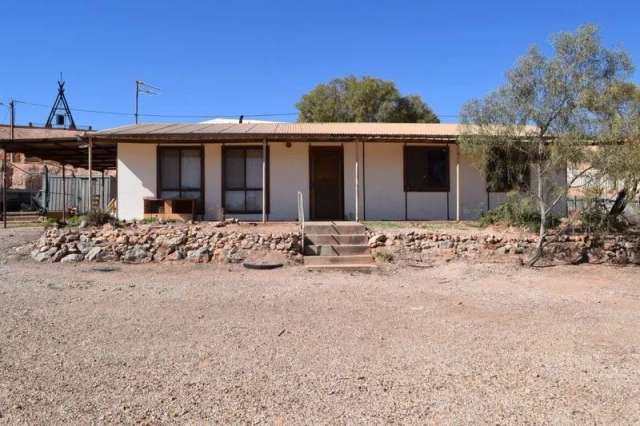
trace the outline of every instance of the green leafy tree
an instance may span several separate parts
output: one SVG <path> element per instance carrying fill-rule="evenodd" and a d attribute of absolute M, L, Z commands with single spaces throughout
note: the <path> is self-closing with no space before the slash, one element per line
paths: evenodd
<path fill-rule="evenodd" d="M 360 79 L 354 76 L 335 79 L 325 84 L 319 84 L 308 93 L 304 95 L 296 105 L 299 112 L 298 121 L 303 122 L 403 122 L 426 123 L 438 123 L 439 119 L 435 114 L 422 100 L 419 96 L 401 96 L 398 90 L 393 82 L 366 76 Z"/>
<path fill-rule="evenodd" d="M 619 217 L 623 215 L 628 200 L 637 198 L 640 182 L 640 88 L 632 82 L 621 82 L 610 86 L 603 97 L 592 96 L 587 99 L 591 110 L 599 117 L 602 130 L 598 146 L 594 148 L 594 155 L 593 166 L 597 173 L 597 182 L 612 181 L 620 183 L 619 190 L 614 203 L 608 213 L 608 219 L 609 223 L 618 221 Z"/>
<path fill-rule="evenodd" d="M 569 188 L 593 167 L 595 150 L 589 148 L 606 133 L 612 121 L 603 113 L 596 113 L 595 106 L 604 111 L 615 109 L 616 99 L 607 96 L 613 88 L 627 81 L 632 71 L 632 64 L 627 54 L 621 51 L 604 48 L 601 43 L 598 30 L 595 26 L 587 25 L 578 28 L 575 33 L 559 33 L 552 37 L 553 54 L 545 56 L 535 47 L 530 49 L 506 75 L 506 81 L 499 89 L 482 99 L 469 101 L 462 107 L 461 118 L 463 135 L 461 139 L 463 150 L 473 153 L 481 165 L 486 163 L 498 148 L 523 152 L 533 167 L 532 194 L 536 199 L 540 217 L 539 237 L 536 249 L 528 264 L 533 266 L 542 255 L 548 220 L 553 209 L 566 194 Z M 581 170 L 568 181 L 564 176 L 568 165 Z"/>

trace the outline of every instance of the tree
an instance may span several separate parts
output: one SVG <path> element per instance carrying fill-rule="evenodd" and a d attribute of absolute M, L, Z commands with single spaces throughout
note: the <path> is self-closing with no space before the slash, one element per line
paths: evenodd
<path fill-rule="evenodd" d="M 596 97 L 588 99 L 589 105 L 601 122 L 601 136 L 594 158 L 594 167 L 598 172 L 599 180 L 607 180 L 621 183 L 614 203 L 608 213 L 608 223 L 617 222 L 624 211 L 628 200 L 637 197 L 640 183 L 640 88 L 632 82 L 620 82 L 609 87 L 604 97 L 600 98 Z"/>
<path fill-rule="evenodd" d="M 393 82 L 366 76 L 359 79 L 355 75 L 336 79 L 324 84 L 319 84 L 308 93 L 304 95 L 296 105 L 299 112 L 298 121 L 303 122 L 403 122 L 426 123 L 438 123 L 439 119 L 435 114 L 422 100 L 419 96 L 401 96 L 398 90 Z"/>
<path fill-rule="evenodd" d="M 578 28 L 575 33 L 559 33 L 552 37 L 553 53 L 546 58 L 536 47 L 531 48 L 506 75 L 506 82 L 498 89 L 481 100 L 472 100 L 464 105 L 461 113 L 463 150 L 473 153 L 481 164 L 486 162 L 496 147 L 524 152 L 534 168 L 532 194 L 536 199 L 540 217 L 539 235 L 536 249 L 527 264 L 534 265 L 542 255 L 548 219 L 553 209 L 576 181 L 593 168 L 595 151 L 591 148 L 612 125 L 606 114 L 594 110 L 597 104 L 601 112 L 615 109 L 616 100 L 606 96 L 616 87 L 627 82 L 632 70 L 632 65 L 627 53 L 602 47 L 597 26 L 587 25 Z M 581 170 L 568 181 L 561 182 L 568 165 Z"/>

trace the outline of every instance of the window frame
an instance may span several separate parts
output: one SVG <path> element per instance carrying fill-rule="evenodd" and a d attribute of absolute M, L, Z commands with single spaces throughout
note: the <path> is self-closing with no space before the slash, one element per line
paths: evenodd
<path fill-rule="evenodd" d="M 221 155 L 222 169 L 221 186 L 222 204 L 225 214 L 261 214 L 263 210 L 246 210 L 246 197 L 247 191 L 266 191 L 266 214 L 270 213 L 270 150 L 268 145 L 266 148 L 266 188 L 255 188 L 246 186 L 246 167 L 247 155 L 246 151 L 251 150 L 260 150 L 261 154 L 263 153 L 263 145 L 251 145 L 229 146 L 223 145 Z M 244 177 L 243 175 L 244 184 L 242 188 L 226 188 L 226 172 L 227 168 L 226 155 L 228 151 L 244 151 Z M 226 208 L 226 191 L 243 191 L 245 200 L 245 209 L 241 210 L 231 209 Z"/>
<path fill-rule="evenodd" d="M 429 146 L 405 145 L 403 151 L 404 192 L 450 192 L 450 153 L 449 146 Z M 416 186 L 410 186 L 408 179 L 409 175 L 408 168 L 408 162 L 407 162 L 411 150 L 432 151 L 432 152 L 439 151 L 439 152 L 446 151 L 446 166 L 445 173 L 446 183 L 442 186 L 430 183 L 426 183 Z M 429 157 L 427 153 L 427 161 L 429 161 Z"/>
<path fill-rule="evenodd" d="M 157 162 L 156 176 L 157 175 L 156 189 L 157 198 L 160 199 L 162 192 L 169 191 L 179 192 L 181 196 L 177 199 L 182 199 L 182 192 L 193 192 L 200 191 L 200 196 L 195 200 L 200 200 L 196 205 L 196 212 L 193 213 L 204 214 L 204 196 L 205 190 L 204 167 L 204 147 L 201 145 L 196 146 L 192 145 L 186 146 L 174 146 L 176 145 L 166 146 L 158 145 L 156 150 Z M 182 165 L 182 150 L 198 150 L 200 154 L 200 188 L 181 188 L 182 175 L 181 171 Z M 162 153 L 166 151 L 173 151 L 177 150 L 179 152 L 178 161 L 178 178 L 179 184 L 178 188 L 164 188 L 162 185 Z"/>

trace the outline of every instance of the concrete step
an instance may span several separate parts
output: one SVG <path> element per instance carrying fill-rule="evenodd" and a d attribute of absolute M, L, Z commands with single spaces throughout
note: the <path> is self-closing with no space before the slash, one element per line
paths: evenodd
<path fill-rule="evenodd" d="M 309 271 L 333 271 L 356 272 L 371 272 L 377 268 L 377 264 L 329 264 L 327 265 L 305 265 L 305 269 Z"/>
<path fill-rule="evenodd" d="M 37 221 L 41 220 L 41 216 L 37 215 L 32 215 L 22 214 L 18 215 L 14 214 L 7 214 L 7 222 L 14 221 Z M 1 213 L 0 216 L 0 220 L 4 219 L 3 218 Z"/>
<path fill-rule="evenodd" d="M 305 224 L 304 230 L 306 234 L 338 234 L 342 235 L 349 234 L 365 234 L 366 229 L 363 225 L 356 222 L 310 222 Z"/>
<path fill-rule="evenodd" d="M 347 245 L 368 244 L 368 239 L 366 235 L 362 234 L 334 234 L 336 235 L 328 234 L 305 234 L 305 244 L 314 245 Z"/>
<path fill-rule="evenodd" d="M 368 245 L 305 245 L 305 256 L 332 256 L 337 255 L 341 256 L 348 255 L 354 255 L 369 254 L 370 252 Z"/>
<path fill-rule="evenodd" d="M 336 266 L 345 265 L 375 265 L 374 259 L 368 254 L 364 255 L 355 255 L 333 256 L 304 256 L 304 262 L 305 266 L 332 265 Z"/>

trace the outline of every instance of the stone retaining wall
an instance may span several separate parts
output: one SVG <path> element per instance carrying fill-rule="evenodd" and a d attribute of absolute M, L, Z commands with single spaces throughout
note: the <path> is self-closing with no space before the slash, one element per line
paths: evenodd
<path fill-rule="evenodd" d="M 277 253 L 293 264 L 302 260 L 300 234 L 296 232 L 264 233 L 204 225 L 149 225 L 134 224 L 121 227 L 106 226 L 95 228 L 50 229 L 44 232 L 40 239 L 34 243 L 31 252 L 32 259 L 41 262 L 118 261 L 130 263 L 140 263 L 185 260 L 195 262 L 239 263 L 251 256 L 267 253 Z M 478 258 L 489 256 L 519 256 L 525 259 L 535 247 L 535 238 L 507 238 L 497 235 L 470 234 L 454 235 L 446 233 L 421 231 L 401 232 L 379 232 L 368 230 L 369 244 L 374 255 L 386 261 L 397 260 L 428 261 L 439 257 L 454 258 Z M 557 263 L 587 263 L 640 264 L 640 236 L 634 234 L 609 236 L 598 238 L 586 235 L 559 234 L 548 236 L 545 248 L 545 260 Z"/>
<path fill-rule="evenodd" d="M 453 235 L 445 233 L 416 231 L 395 233 L 369 231 L 369 244 L 374 254 L 378 253 L 384 257 L 392 257 L 397 260 L 424 260 L 438 256 L 453 257 L 475 257 L 499 255 L 516 255 L 529 256 L 535 247 L 536 238 L 505 238 L 495 235 Z M 574 264 L 587 263 L 640 264 L 640 235 L 611 235 L 603 238 L 586 235 L 574 235 L 560 234 L 547 236 L 544 251 L 544 258 L 549 261 Z"/>
<path fill-rule="evenodd" d="M 196 225 L 137 225 L 119 227 L 108 225 L 97 228 L 73 229 L 52 229 L 45 231 L 41 238 L 35 243 L 31 253 L 32 258 L 40 262 L 118 261 L 133 263 L 185 260 L 201 263 L 209 262 L 232 263 L 239 263 L 252 254 L 268 251 L 280 253 L 293 263 L 302 260 L 301 254 L 300 235 L 294 232 L 289 233 L 265 234 Z"/>

